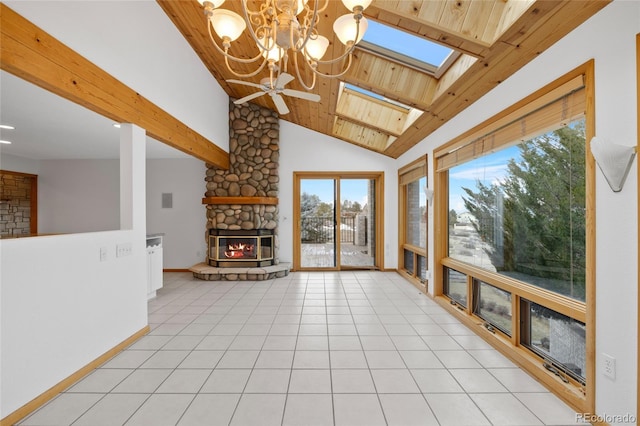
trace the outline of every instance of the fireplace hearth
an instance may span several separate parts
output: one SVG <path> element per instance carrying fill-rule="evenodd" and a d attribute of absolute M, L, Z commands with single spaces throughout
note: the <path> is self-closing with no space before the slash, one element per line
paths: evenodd
<path fill-rule="evenodd" d="M 263 229 L 253 230 L 227 230 L 211 229 L 209 233 L 208 250 L 208 263 L 210 266 L 227 268 L 245 268 L 270 266 L 274 264 L 274 234 L 272 230 Z"/>

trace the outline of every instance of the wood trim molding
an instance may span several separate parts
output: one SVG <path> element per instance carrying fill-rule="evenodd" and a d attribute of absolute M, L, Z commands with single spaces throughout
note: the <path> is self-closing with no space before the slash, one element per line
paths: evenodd
<path fill-rule="evenodd" d="M 229 168 L 229 155 L 224 150 L 133 90 L 50 35 L 12 10 L 4 4 L 0 4 L 0 43 L 2 47 L 2 54 L 0 58 L 0 68 L 42 88 L 117 122 L 135 124 L 146 130 L 147 135 L 187 154 L 224 169 Z"/>
<path fill-rule="evenodd" d="M 637 91 L 636 95 L 637 101 L 637 117 L 636 124 L 637 130 L 636 151 L 640 150 L 640 33 L 636 35 L 636 67 Z M 636 377 L 640 372 L 640 315 L 637 315 L 637 364 Z M 640 290 L 640 232 L 638 234 L 638 260 L 637 265 L 639 266 L 638 271 L 638 290 Z M 640 408 L 640 380 L 637 380 L 636 387 L 636 398 L 637 398 L 636 413 Z M 636 212 L 640 211 L 640 189 L 637 189 L 638 204 Z M 638 293 L 637 308 L 640 312 L 640 291 Z M 637 179 L 637 188 L 640 188 L 640 172 Z"/>
<path fill-rule="evenodd" d="M 272 197 L 206 197 L 202 199 L 202 204 L 215 205 L 278 205 L 278 198 Z"/>
<path fill-rule="evenodd" d="M 101 365 L 116 355 L 141 337 L 150 332 L 150 327 L 147 325 L 137 332 L 83 367 L 46 391 L 21 407 L 4 418 L 0 420 L 0 426 L 8 426 L 13 425 L 39 408 L 88 374 Z"/>
<path fill-rule="evenodd" d="M 587 406 L 588 397 L 582 394 L 577 386 L 569 386 L 565 384 L 556 376 L 551 374 L 543 367 L 541 359 L 520 347 L 514 348 L 509 338 L 498 333 L 492 333 L 484 328 L 483 321 L 471 315 L 466 311 L 461 311 L 445 297 L 441 296 L 431 297 L 439 305 L 494 348 L 525 370 L 539 382 L 578 412 L 585 413 L 594 413 Z"/>
<path fill-rule="evenodd" d="M 384 224 L 384 171 L 365 171 L 349 172 L 331 171 L 309 172 L 293 171 L 293 178 L 294 199 L 293 206 L 293 255 L 292 271 L 309 271 L 313 270 L 332 271 L 346 270 L 369 269 L 385 270 L 384 249 L 385 245 Z M 301 244 L 298 238 L 301 232 L 300 183 L 302 179 L 331 179 L 338 182 L 343 179 L 364 179 L 376 181 L 375 188 L 376 218 L 375 223 L 376 241 L 374 267 L 348 267 L 340 263 L 340 251 L 337 249 L 336 266 L 323 268 L 303 267 L 301 263 Z M 335 210 L 336 216 L 340 216 L 340 202 L 336 202 Z M 336 199 L 340 199 L 339 183 L 335 194 Z M 392 267 L 391 271 L 396 271 Z"/>
<path fill-rule="evenodd" d="M 555 393 L 577 410 L 584 413 L 595 413 L 596 371 L 595 357 L 596 333 L 595 273 L 596 267 L 595 248 L 596 244 L 595 227 L 596 196 L 595 191 L 595 162 L 589 148 L 590 141 L 595 132 L 595 93 L 594 60 L 589 60 L 558 79 L 480 125 L 487 125 L 503 117 L 508 113 L 523 106 L 524 102 L 532 102 L 572 78 L 580 74 L 584 75 L 586 112 L 585 121 L 586 156 L 585 167 L 586 195 L 585 206 L 587 214 L 586 219 L 586 299 L 583 305 L 555 296 L 543 295 L 541 291 L 532 291 L 519 285 L 515 285 L 510 289 L 517 300 L 523 295 L 534 299 L 539 297 L 555 310 L 572 316 L 586 324 L 586 384 L 583 388 L 584 394 L 570 390 L 561 385 L 538 365 L 530 361 L 524 350 L 518 345 L 513 343 L 518 336 L 508 345 L 490 343 L 502 351 L 511 359 L 518 363 Z M 434 207 L 434 279 L 433 292 L 434 298 L 468 325 L 474 328 L 475 320 L 469 308 L 463 313 L 450 306 L 447 298 L 443 298 L 444 266 L 451 266 L 470 277 L 484 278 L 491 282 L 495 277 L 474 267 L 465 267 L 458 262 L 447 258 L 448 212 L 446 203 L 439 203 Z M 434 185 L 436 199 L 446 199 L 448 188 L 447 169 L 435 170 Z M 446 149 L 451 146 L 450 142 L 434 150 L 433 161 Z M 519 316 L 515 315 L 513 321 L 513 331 L 518 333 Z M 478 126 L 454 140 L 454 142 L 480 128 Z M 508 279 L 501 277 L 498 281 L 504 285 L 511 285 Z M 478 335 L 490 337 L 483 330 Z"/>

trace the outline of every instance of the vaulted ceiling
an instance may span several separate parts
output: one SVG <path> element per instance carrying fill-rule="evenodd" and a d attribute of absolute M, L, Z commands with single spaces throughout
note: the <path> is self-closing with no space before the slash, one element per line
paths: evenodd
<path fill-rule="evenodd" d="M 603 0 L 576 1 L 516 0 L 375 0 L 365 11 L 366 17 L 452 48 L 459 54 L 449 68 L 440 76 L 404 64 L 362 48 L 356 48 L 351 69 L 340 79 L 320 79 L 313 91 L 322 97 L 319 103 L 287 97 L 286 102 L 290 110 L 282 119 L 365 148 L 396 158 L 422 140 L 451 118 L 488 92 L 609 3 Z M 237 78 L 227 70 L 221 55 L 211 43 L 202 6 L 196 1 L 156 0 L 190 44 L 206 66 L 231 98 L 241 98 L 254 92 L 255 88 L 229 83 L 225 80 Z M 348 12 L 340 0 L 331 0 L 319 23 L 319 31 L 331 40 L 326 58 L 337 57 L 343 50 L 343 46 L 333 34 L 332 25 L 335 18 Z M 244 58 L 254 57 L 258 52 L 249 35 L 244 34 L 232 44 L 231 53 Z M 410 108 L 399 108 L 392 103 L 380 101 L 343 88 L 342 82 L 374 92 L 385 98 L 405 105 Z M 227 0 L 223 6 L 242 15 L 240 0 Z M 270 96 L 263 96 L 251 101 L 275 110 Z M 269 74 L 267 70 L 248 80 L 256 83 Z M 247 73 L 256 67 L 240 64 L 235 69 Z M 296 80 L 286 87 L 304 91 Z M 258 1 L 248 0 L 250 5 Z"/>

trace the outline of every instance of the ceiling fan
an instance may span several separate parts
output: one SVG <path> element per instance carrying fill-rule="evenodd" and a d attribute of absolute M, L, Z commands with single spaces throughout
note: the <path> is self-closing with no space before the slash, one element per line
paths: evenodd
<path fill-rule="evenodd" d="M 318 102 L 321 98 L 318 94 L 311 93 L 284 88 L 290 82 L 294 80 L 293 76 L 284 72 L 279 74 L 272 87 L 270 77 L 263 78 L 259 84 L 240 80 L 230 79 L 226 82 L 244 85 L 261 89 L 262 90 L 234 101 L 235 104 L 242 104 L 265 94 L 269 94 L 274 102 L 279 114 L 283 115 L 290 112 L 282 96 L 282 95 L 294 97 L 311 101 Z"/>

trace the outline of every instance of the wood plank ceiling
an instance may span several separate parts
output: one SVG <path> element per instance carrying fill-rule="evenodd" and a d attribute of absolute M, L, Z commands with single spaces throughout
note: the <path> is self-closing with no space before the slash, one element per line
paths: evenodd
<path fill-rule="evenodd" d="M 375 0 L 365 11 L 366 17 L 449 47 L 460 53 L 454 63 L 438 78 L 434 75 L 360 48 L 356 49 L 351 68 L 341 79 L 320 78 L 313 92 L 322 96 L 319 104 L 286 96 L 286 102 L 291 112 L 279 118 L 394 158 L 398 157 L 499 84 L 542 52 L 608 4 L 610 0 L 563 1 L 545 0 Z M 195 0 L 157 0 L 160 5 L 229 96 L 237 99 L 255 92 L 254 88 L 227 83 L 227 79 L 237 78 L 227 70 L 222 56 L 211 43 L 202 6 Z M 348 12 L 340 0 L 330 0 L 319 22 L 319 32 L 329 38 L 330 45 L 324 59 L 337 57 L 344 49 L 332 30 L 333 20 Z M 258 52 L 249 35 L 244 34 L 231 45 L 230 52 L 244 58 L 254 57 Z M 411 108 L 400 108 L 388 102 L 378 101 L 343 87 L 341 81 L 373 92 Z M 228 0 L 221 6 L 242 14 L 239 0 Z M 261 96 L 252 102 L 275 110 L 270 96 Z M 255 65 L 236 64 L 234 69 L 246 73 L 255 69 Z M 269 73 L 264 71 L 248 80 L 257 83 Z M 286 86 L 291 89 L 305 90 L 295 81 Z M 340 64 L 334 64 L 332 72 L 336 72 Z"/>

